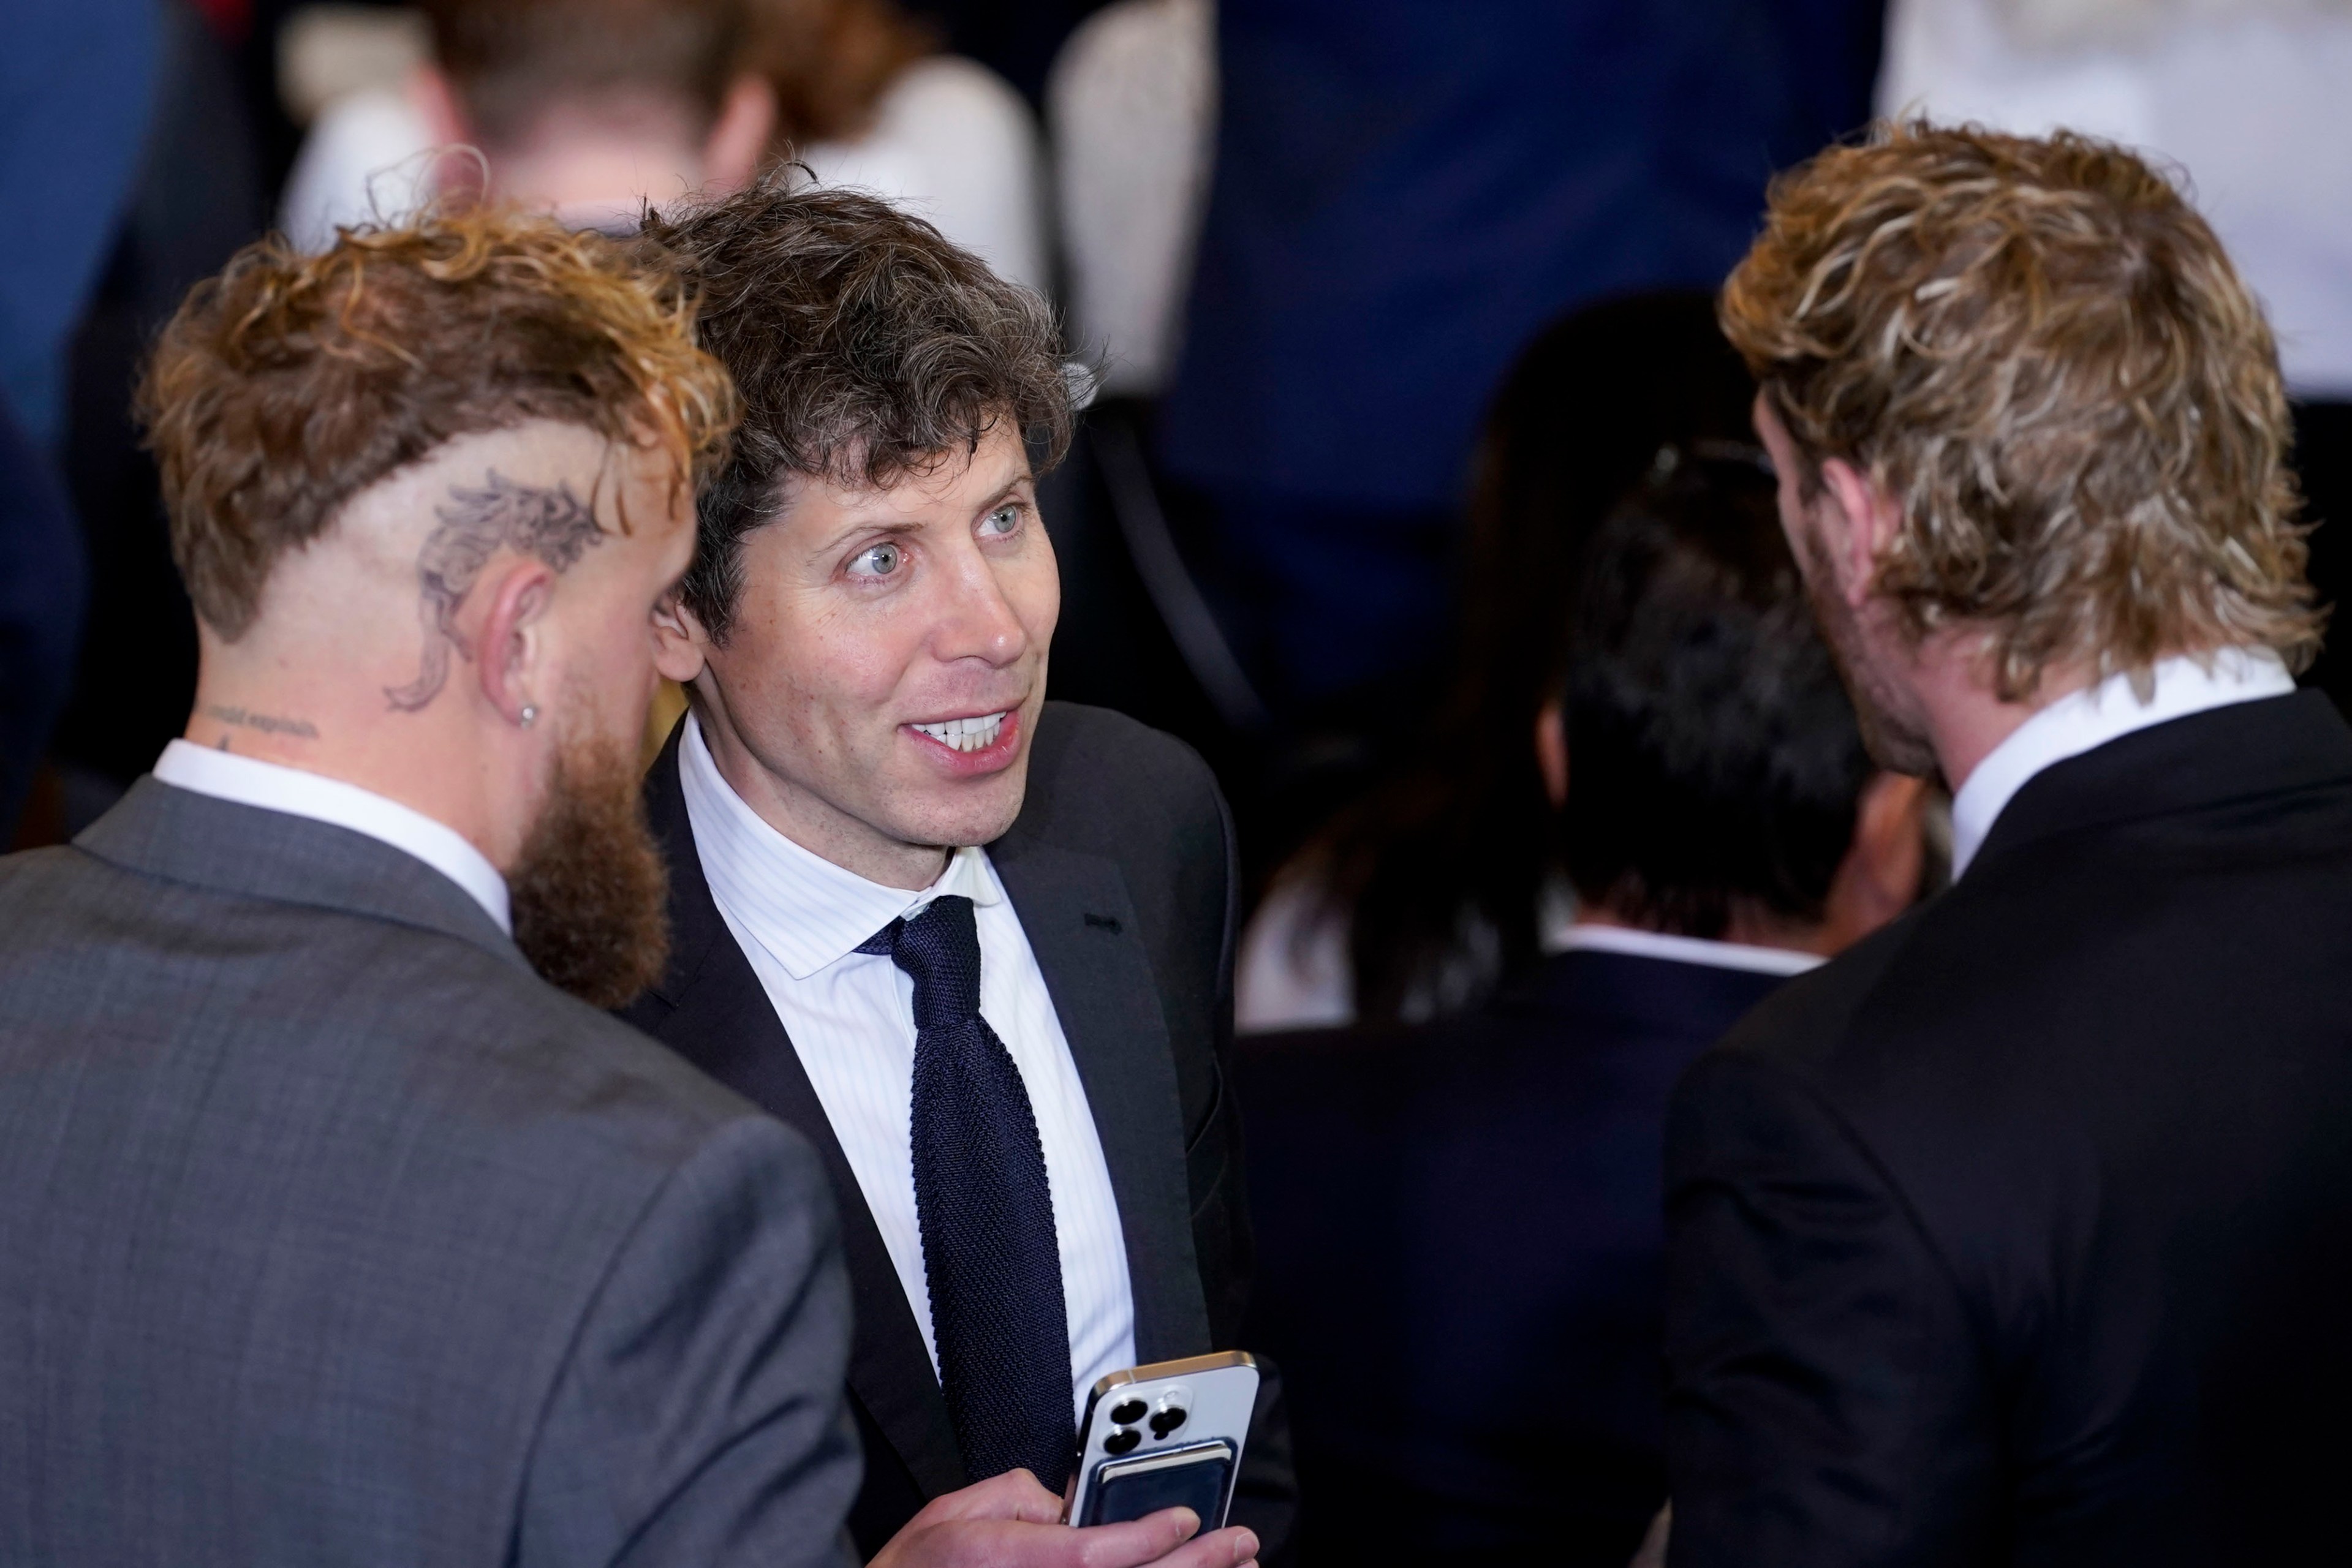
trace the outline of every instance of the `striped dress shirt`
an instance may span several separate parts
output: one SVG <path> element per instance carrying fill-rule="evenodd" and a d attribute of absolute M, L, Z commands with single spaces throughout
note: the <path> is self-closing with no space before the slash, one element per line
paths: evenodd
<path fill-rule="evenodd" d="M 1084 1088 L 1030 943 L 983 850 L 960 848 L 932 885 L 916 894 L 870 882 L 794 843 L 759 817 L 724 780 L 691 716 L 679 747 L 682 791 L 695 843 L 714 903 L 770 998 L 834 1130 L 887 1248 L 937 1373 L 938 1365 L 913 1181 L 910 1127 L 915 1034 L 911 979 L 887 956 L 855 951 L 895 918 L 914 915 L 940 894 L 972 900 L 982 957 L 982 1013 L 1012 1054 L 1035 1113 L 1053 1201 L 1069 1330 L 1074 1415 L 1097 1378 L 1135 1364 L 1133 1297 L 1115 1195 Z"/>

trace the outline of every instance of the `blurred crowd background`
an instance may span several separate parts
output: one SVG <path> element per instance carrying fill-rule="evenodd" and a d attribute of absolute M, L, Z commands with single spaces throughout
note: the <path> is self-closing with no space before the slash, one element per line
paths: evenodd
<path fill-rule="evenodd" d="M 879 188 L 1058 304 L 1090 408 L 1044 504 L 1066 576 L 1055 694 L 1120 708 L 1192 740 L 1213 763 L 1234 806 L 1257 913 L 1241 958 L 1244 1029 L 1425 1019 L 1470 1009 L 1537 963 L 1571 904 L 1553 831 L 1533 735 L 1559 674 L 1568 576 L 1587 535 L 1626 493 L 1687 452 L 1748 453 L 1748 384 L 1713 326 L 1711 292 L 1753 234 L 1769 177 L 1880 114 L 1916 111 L 2031 131 L 2064 124 L 2151 149 L 2179 166 L 2272 313 L 2298 406 L 2299 463 L 2315 520 L 2352 506 L 2352 144 L 2332 99 L 2352 73 L 2352 9 L 2338 0 L 438 0 L 418 6 L 276 0 L 16 0 L 0 55 L 0 176 L 19 238 L 1 255 L 0 814 L 20 846 L 66 838 L 103 810 L 185 722 L 195 640 L 128 398 L 143 347 L 190 285 L 273 226 L 301 246 L 470 183 L 601 226 L 790 156 L 817 180 Z M 2332 528 L 2317 529 L 2314 575 L 2332 601 L 2341 569 Z M 2348 676 L 2332 656 L 2306 677 L 2341 694 Z"/>

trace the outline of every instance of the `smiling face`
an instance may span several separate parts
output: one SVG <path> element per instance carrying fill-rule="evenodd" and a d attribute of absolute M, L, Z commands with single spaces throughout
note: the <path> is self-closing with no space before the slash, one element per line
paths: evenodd
<path fill-rule="evenodd" d="M 781 515 L 742 539 L 740 601 L 723 644 L 714 643 L 685 611 L 671 617 L 662 669 L 691 685 L 708 744 L 729 783 L 770 825 L 833 862 L 883 883 L 919 889 L 939 874 L 944 848 L 992 841 L 1009 828 L 1023 804 L 1031 736 L 1045 695 L 1048 646 L 1059 613 L 1059 580 L 1023 444 L 1003 419 L 968 460 L 961 452 L 885 489 L 852 489 L 795 477 Z"/>

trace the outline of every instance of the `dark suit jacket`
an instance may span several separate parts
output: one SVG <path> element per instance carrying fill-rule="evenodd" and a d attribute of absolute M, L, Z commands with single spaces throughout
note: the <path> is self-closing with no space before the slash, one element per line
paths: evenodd
<path fill-rule="evenodd" d="M 184 792 L 146 779 L 72 846 L 0 860 L 0 1563 L 220 1568 L 257 1565 L 835 1564 L 858 1465 L 841 1394 L 850 1302 L 823 1171 L 804 1142 L 623 1026 L 545 985 L 470 897 L 413 857 L 343 829 Z"/>
<path fill-rule="evenodd" d="M 1034 733 L 1026 801 L 1013 829 L 987 850 L 1034 952 L 1088 1096 L 1120 1213 L 1135 1302 L 1137 1353 L 1144 1363 L 1235 1347 L 1251 1265 L 1237 1121 L 1223 1085 L 1223 1054 L 1231 1031 L 1235 882 L 1231 823 L 1210 773 L 1182 743 L 1107 710 L 1048 702 Z M 646 809 L 670 863 L 673 958 L 664 980 L 624 1016 L 804 1134 L 822 1155 L 838 1198 L 856 1310 L 849 1384 L 868 1469 L 850 1524 L 861 1551 L 870 1557 L 929 1500 L 969 1483 L 917 1322 L 849 1165 L 770 1000 L 711 900 L 681 794 L 677 753 L 681 722 L 647 779 Z M 1287 1533 L 1292 1488 L 1278 1381 L 1266 1381 L 1234 1516 L 1258 1530 L 1271 1552 Z"/>
<path fill-rule="evenodd" d="M 2352 732 L 2316 692 L 2214 710 L 2129 735 L 2036 776 L 1999 817 L 1979 857 L 1947 894 L 1775 996 L 1678 1087 L 1670 1124 L 1669 1449 L 1676 1564 L 2162 1564 L 2304 1561 L 2313 1542 L 2341 1554 L 2341 1488 L 2352 1450 Z"/>
<path fill-rule="evenodd" d="M 1581 950 L 1550 958 L 1523 988 L 1477 1014 L 1402 1031 L 1327 1031 L 1244 1039 L 1236 1053 L 1235 1089 L 1254 1131 L 1252 1207 L 1264 1253 L 1250 1333 L 1284 1364 L 1306 1501 L 1299 1543 L 1307 1563 L 1591 1563 L 1623 1568 L 1664 1496 L 1659 1342 L 1664 1239 L 1659 1170 L 1666 1096 L 1678 1073 L 1780 980 L 1768 974 Z"/>

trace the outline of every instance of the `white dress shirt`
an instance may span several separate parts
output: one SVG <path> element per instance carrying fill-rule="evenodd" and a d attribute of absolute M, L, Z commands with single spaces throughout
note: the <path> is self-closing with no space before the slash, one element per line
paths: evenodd
<path fill-rule="evenodd" d="M 375 792 L 319 774 L 175 739 L 167 745 L 152 771 L 164 784 L 241 804 L 310 819 L 361 833 L 411 855 L 448 878 L 477 901 L 503 931 L 511 932 L 509 888 L 502 875 L 474 845 L 450 827 Z"/>
<path fill-rule="evenodd" d="M 2293 693 L 2294 682 L 2276 654 L 2262 649 L 2228 649 L 2202 659 L 2193 655 L 2174 656 L 2154 665 L 2151 698 L 2143 704 L 2133 691 L 2128 673 L 2118 673 L 2092 686 L 2056 700 L 2030 717 L 1977 766 L 1955 793 L 1952 808 L 1953 876 L 1962 875 L 1979 852 L 2000 814 L 2022 787 L 2045 768 L 2145 727 L 2230 705 Z"/>
<path fill-rule="evenodd" d="M 1826 962 L 1822 956 L 1811 953 L 1614 926 L 1580 923 L 1570 926 L 1546 946 L 1549 952 L 1594 951 L 1709 966 L 1783 977 L 1801 975 Z"/>
<path fill-rule="evenodd" d="M 939 880 L 919 893 L 880 885 L 829 862 L 767 825 L 735 792 L 716 767 L 695 719 L 689 716 L 679 750 L 682 789 L 695 843 L 713 900 L 774 1007 L 841 1146 L 887 1249 L 937 1373 L 938 1364 L 914 1187 L 910 1123 L 915 1039 L 911 980 L 889 956 L 855 950 L 896 918 L 911 915 L 942 894 L 972 900 L 982 958 L 982 1013 L 1015 1061 L 1036 1118 L 1052 1198 L 1068 1321 L 1074 1414 L 1097 1379 L 1134 1364 L 1134 1305 L 1117 1201 L 1083 1084 L 1029 942 L 983 850 L 957 849 Z"/>

